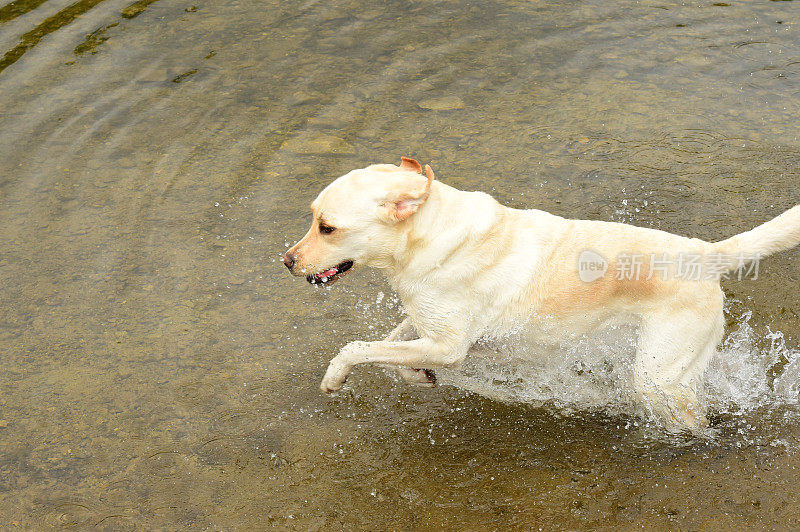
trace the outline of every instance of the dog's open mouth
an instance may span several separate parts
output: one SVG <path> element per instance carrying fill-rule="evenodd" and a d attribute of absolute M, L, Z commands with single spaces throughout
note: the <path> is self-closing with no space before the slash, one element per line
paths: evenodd
<path fill-rule="evenodd" d="M 315 274 L 309 275 L 306 278 L 309 283 L 314 284 L 331 284 L 334 282 L 346 272 L 351 269 L 355 262 L 351 261 L 345 261 L 336 266 Z"/>

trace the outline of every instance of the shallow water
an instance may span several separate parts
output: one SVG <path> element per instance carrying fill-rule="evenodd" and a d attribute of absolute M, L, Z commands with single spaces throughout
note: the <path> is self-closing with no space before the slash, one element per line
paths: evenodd
<path fill-rule="evenodd" d="M 624 221 L 709 239 L 731 236 L 800 203 L 797 115 L 800 110 L 800 13 L 795 2 L 520 2 L 516 1 L 314 2 L 18 0 L 0 9 L 0 278 L 4 313 L 0 314 L 0 510 L 4 526 L 31 528 L 393 529 L 794 528 L 800 520 L 798 378 L 800 252 L 790 251 L 763 261 L 758 280 L 727 281 L 729 335 L 708 373 L 714 432 L 708 439 L 665 438 L 625 403 L 625 362 L 592 365 L 578 350 L 542 369 L 469 366 L 471 377 L 430 391 L 407 387 L 382 368 L 359 368 L 340 395 L 326 398 L 316 388 L 329 359 L 347 340 L 380 338 L 402 315 L 385 282 L 363 270 L 325 291 L 287 275 L 277 256 L 306 231 L 308 204 L 324 183 L 355 167 L 412 156 L 432 165 L 440 179 L 459 188 L 486 190 L 510 206 L 541 208 L 563 216 Z M 501 403 L 466 390 L 481 385 L 514 401 Z"/>

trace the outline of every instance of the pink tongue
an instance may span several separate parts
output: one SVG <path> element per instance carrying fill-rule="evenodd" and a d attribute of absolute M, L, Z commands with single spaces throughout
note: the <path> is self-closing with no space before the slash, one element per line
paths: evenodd
<path fill-rule="evenodd" d="M 335 268 L 332 268 L 328 270 L 319 274 L 318 273 L 318 277 L 331 277 L 337 273 L 339 271 Z"/>

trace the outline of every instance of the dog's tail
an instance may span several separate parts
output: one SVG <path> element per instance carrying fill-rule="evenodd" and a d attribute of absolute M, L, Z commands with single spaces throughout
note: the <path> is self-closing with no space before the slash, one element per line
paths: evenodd
<path fill-rule="evenodd" d="M 711 244 L 711 252 L 725 255 L 731 258 L 730 269 L 734 269 L 741 266 L 741 258 L 746 257 L 750 260 L 756 260 L 774 253 L 792 248 L 800 244 L 800 204 L 773 219 L 753 229 L 722 241 Z"/>

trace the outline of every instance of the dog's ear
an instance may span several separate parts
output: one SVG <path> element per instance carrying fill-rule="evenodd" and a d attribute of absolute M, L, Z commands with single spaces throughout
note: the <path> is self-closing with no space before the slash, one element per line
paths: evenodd
<path fill-rule="evenodd" d="M 402 169 L 415 172 L 416 173 L 422 173 L 422 168 L 419 162 L 412 158 L 405 157 L 401 157 L 401 162 L 399 166 Z"/>
<path fill-rule="evenodd" d="M 407 219 L 416 212 L 429 196 L 431 185 L 435 177 L 433 172 L 429 165 L 425 165 L 425 169 L 427 180 L 422 188 L 419 183 L 406 183 L 407 190 L 397 190 L 392 192 L 390 197 L 379 206 L 379 212 L 382 217 L 388 221 L 400 222 Z"/>

